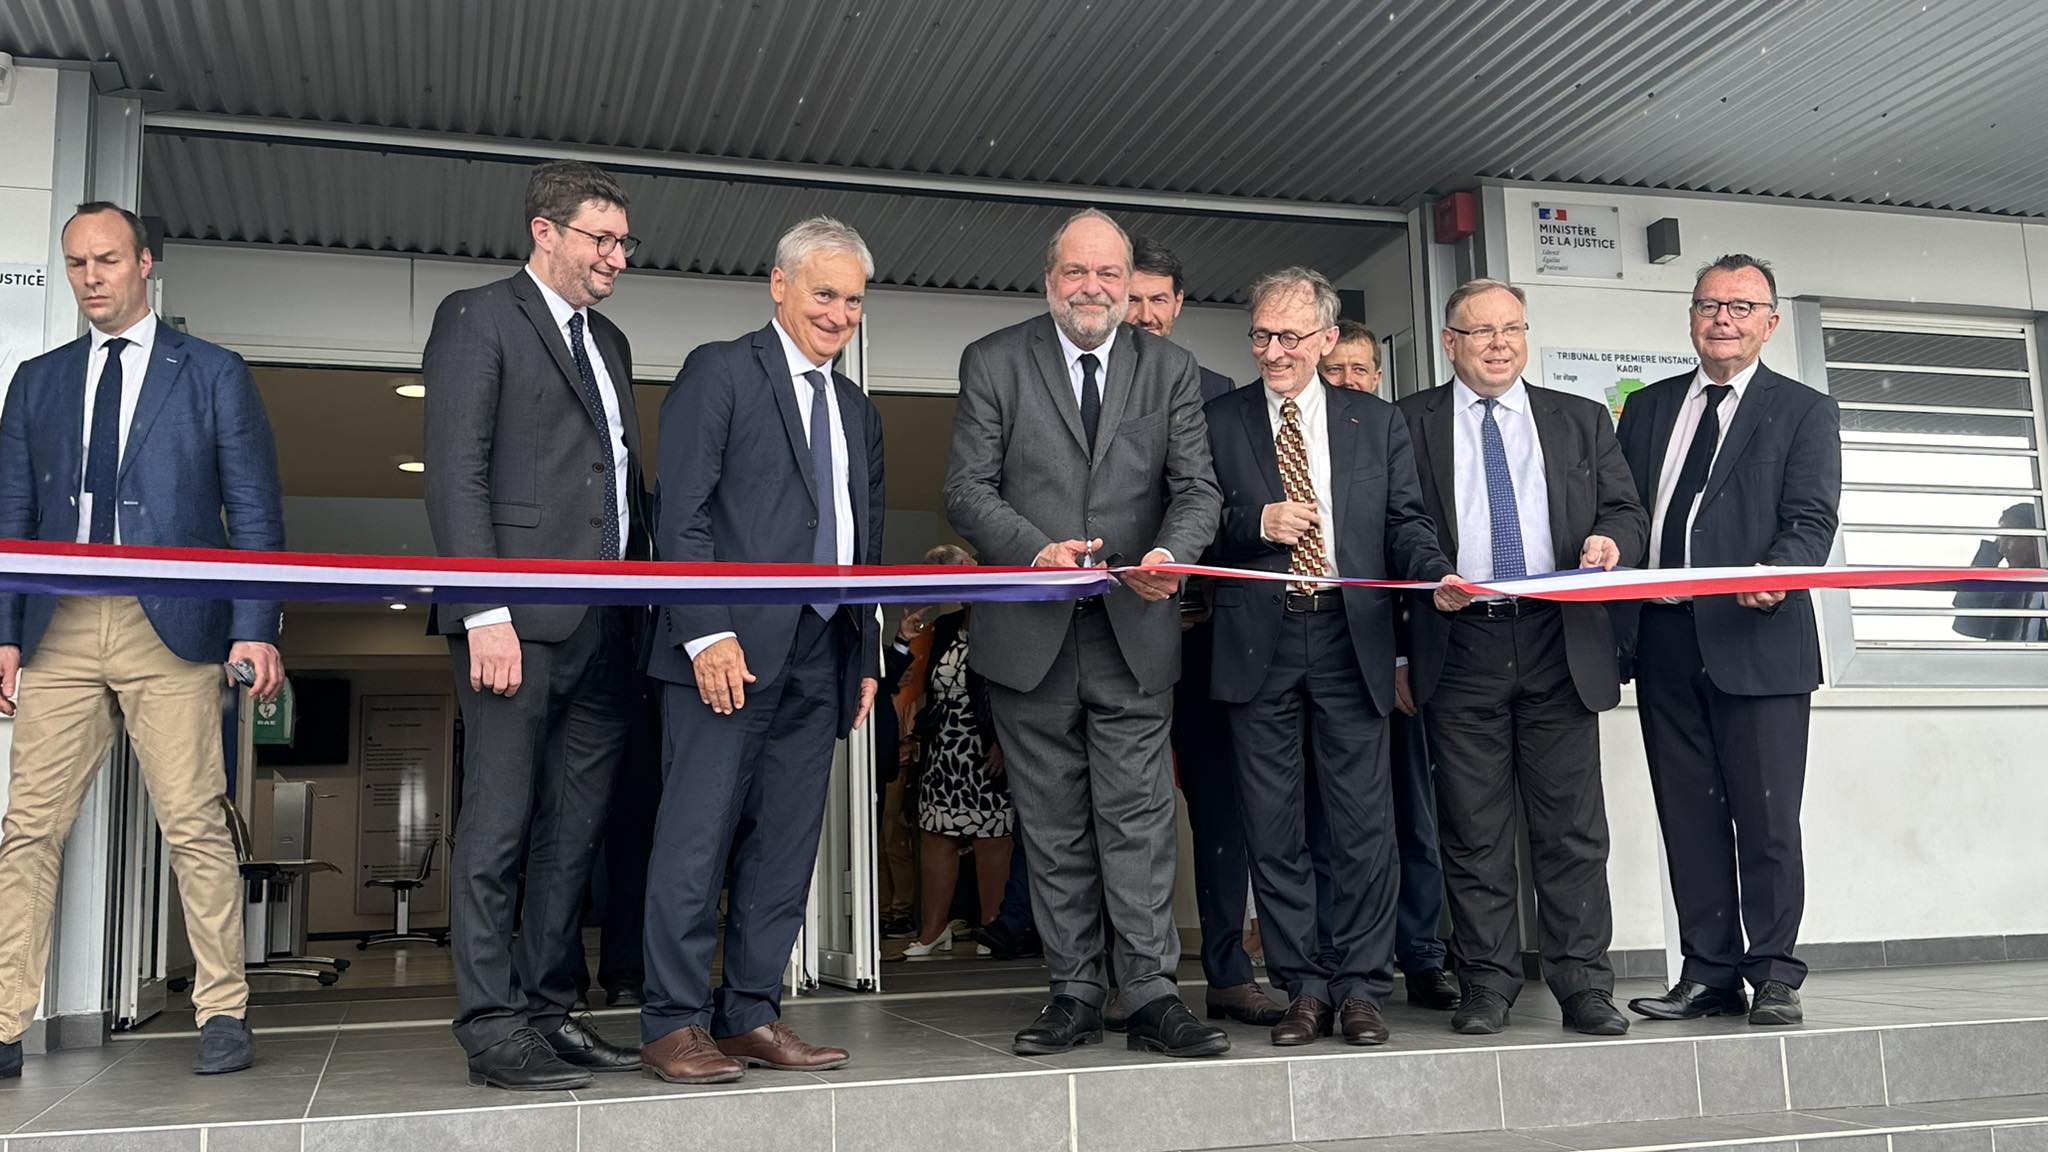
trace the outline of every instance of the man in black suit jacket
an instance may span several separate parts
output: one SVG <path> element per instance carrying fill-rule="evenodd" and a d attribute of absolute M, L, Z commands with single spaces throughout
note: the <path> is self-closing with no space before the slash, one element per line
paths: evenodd
<path fill-rule="evenodd" d="M 1648 762 L 1668 859 L 1684 960 L 1680 979 L 1666 995 L 1631 1001 L 1631 1010 L 1661 1020 L 1748 1013 L 1752 1025 L 1790 1025 L 1803 1019 L 1797 992 L 1807 968 L 1793 956 L 1804 897 L 1800 824 L 1811 694 L 1821 680 L 1819 641 L 1809 592 L 1749 592 L 1615 606 L 1624 667 L 1632 661 Z M 1832 399 L 1768 369 L 1759 356 L 1778 322 L 1775 279 L 1767 264 L 1746 255 L 1728 255 L 1702 270 L 1691 299 L 1691 336 L 1700 357 L 1699 371 L 1656 383 L 1630 396 L 1620 423 L 1619 438 L 1651 517 L 1651 567 L 1818 565 L 1827 563 L 1838 524 L 1842 465 L 1838 407 Z M 1753 1007 L 1745 1001 L 1744 980 L 1757 987 Z"/>
<path fill-rule="evenodd" d="M 666 685 L 667 756 L 648 886 L 646 1003 L 642 1011 L 643 1057 L 653 1074 L 675 1083 L 710 1083 L 739 1079 L 747 1065 L 818 1072 L 847 1062 L 846 1050 L 807 1044 L 780 1020 L 782 974 L 804 916 L 837 741 L 866 721 L 880 678 L 879 623 L 872 605 L 797 605 L 672 605 L 662 610 L 648 671 Z M 761 331 L 694 349 L 669 392 L 661 414 L 658 551 L 665 562 L 880 564 L 884 501 L 881 417 L 865 394 L 830 364 L 857 332 L 873 260 L 858 233 L 838 220 L 817 216 L 793 226 L 778 243 L 770 284 L 776 315 Z M 721 887 L 731 891 L 720 988 L 711 987 Z"/>
<path fill-rule="evenodd" d="M 1248 872 L 1228 725 L 1222 710 L 1208 707 L 1213 645 L 1213 580 L 1199 578 L 1188 581 L 1181 600 L 1182 674 L 1175 687 L 1172 744 L 1190 829 L 1206 1006 L 1212 1016 L 1227 1016 L 1249 1024 L 1272 1025 L 1282 1012 L 1261 987 L 1243 941 Z M 1144 236 L 1133 236 L 1133 270 L 1128 283 L 1128 323 L 1169 340 L 1185 301 L 1184 268 L 1175 253 Z M 1231 392 L 1235 386 L 1227 376 L 1199 367 L 1202 398 L 1205 404 Z M 1117 1028 L 1122 1006 L 1114 1001 L 1105 1013 L 1105 1026 Z"/>
<path fill-rule="evenodd" d="M 2033 589 L 1993 590 L 1964 586 L 1954 594 L 1952 602 L 1958 613 L 1952 628 L 1961 635 L 1994 642 L 2037 642 L 2043 639 L 2044 621 L 2040 616 L 1967 615 L 1984 610 L 2029 610 L 2037 612 L 2043 607 L 2042 592 Z M 1982 541 L 1970 566 L 1982 568 L 2005 566 L 2017 568 L 2040 567 L 2041 539 L 2015 532 Z M 2031 530 L 2037 527 L 2036 505 L 2031 500 L 2008 506 L 1998 519 L 1999 528 Z"/>
<path fill-rule="evenodd" d="M 440 604 L 430 613 L 430 630 L 448 637 L 465 727 L 465 777 L 452 866 L 451 936 L 458 1001 L 455 1034 L 469 1055 L 471 1082 L 513 1089 L 564 1089 L 588 1084 L 589 1072 L 637 1069 L 637 1052 L 613 1046 L 568 1015 L 586 980 L 579 912 L 638 696 L 635 669 L 639 612 L 627 608 L 544 605 Z M 439 307 L 424 354 L 426 505 L 438 552 L 444 556 L 646 559 L 649 553 L 629 346 L 619 329 L 591 308 L 608 297 L 636 242 L 627 232 L 627 195 L 609 175 L 584 163 L 554 162 L 534 169 L 525 199 L 533 252 L 527 266 L 503 281 L 451 294 Z M 515 905 L 524 867 L 524 915 Z"/>
<path fill-rule="evenodd" d="M 1611 910 L 1606 871 L 1608 836 L 1601 780 L 1597 713 L 1619 702 L 1612 624 L 1602 607 L 1488 596 L 1449 614 L 1412 604 L 1409 654 L 1414 699 L 1423 708 L 1436 761 L 1441 843 L 1463 998 L 1450 1024 L 1463 1034 L 1500 1032 L 1523 985 L 1516 920 L 1515 799 L 1520 795 L 1531 848 L 1544 978 L 1563 1007 L 1564 1025 L 1589 1034 L 1621 1034 L 1628 1023 L 1612 1004 Z M 1612 567 L 1641 558 L 1647 524 L 1605 408 L 1594 401 L 1524 384 L 1528 324 L 1521 290 L 1495 279 L 1461 285 L 1447 301 L 1443 345 L 1457 375 L 1453 382 L 1404 398 L 1399 404 L 1415 436 L 1426 504 L 1452 561 L 1481 582 L 1574 567 Z"/>
<path fill-rule="evenodd" d="M 1300 575 L 1299 583 L 1221 581 L 1217 588 L 1211 696 L 1225 704 L 1237 759 L 1238 794 L 1269 971 L 1292 1001 L 1271 1032 L 1275 1045 L 1303 1045 L 1331 1032 L 1334 1015 L 1347 1043 L 1380 1044 L 1389 1037 L 1380 1007 L 1391 989 L 1398 881 L 1385 717 L 1394 708 L 1394 651 L 1389 594 L 1371 588 L 1318 586 L 1315 577 L 1438 579 L 1451 574 L 1422 505 L 1406 427 L 1392 407 L 1367 395 L 1324 386 L 1317 365 L 1336 340 L 1337 296 L 1325 277 L 1303 267 L 1262 276 L 1251 288 L 1252 342 L 1262 370 L 1262 382 L 1213 401 L 1207 407 L 1211 452 L 1225 501 L 1220 531 L 1210 554 L 1217 563 Z M 1324 808 L 1330 827 L 1334 964 L 1317 954 L 1317 892 L 1305 830 L 1305 727 L 1313 741 Z"/>

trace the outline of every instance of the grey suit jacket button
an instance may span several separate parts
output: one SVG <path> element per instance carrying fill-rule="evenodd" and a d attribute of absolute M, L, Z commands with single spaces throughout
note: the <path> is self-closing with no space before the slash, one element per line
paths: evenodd
<path fill-rule="evenodd" d="M 601 517 L 591 517 L 588 522 L 589 522 L 590 526 L 601 528 L 603 525 L 603 521 Z"/>
<path fill-rule="evenodd" d="M 605 463 L 601 462 L 593 462 L 592 469 L 594 473 L 601 473 L 605 471 Z"/>

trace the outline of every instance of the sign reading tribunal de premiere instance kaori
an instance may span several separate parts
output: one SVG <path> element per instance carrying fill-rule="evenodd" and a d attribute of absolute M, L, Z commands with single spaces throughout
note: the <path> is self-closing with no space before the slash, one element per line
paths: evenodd
<path fill-rule="evenodd" d="M 1553 204 L 1534 204 L 1537 265 L 1538 274 L 1590 278 L 1619 279 L 1622 275 L 1622 256 L 1619 243 L 1619 208 L 1612 206 Z"/>

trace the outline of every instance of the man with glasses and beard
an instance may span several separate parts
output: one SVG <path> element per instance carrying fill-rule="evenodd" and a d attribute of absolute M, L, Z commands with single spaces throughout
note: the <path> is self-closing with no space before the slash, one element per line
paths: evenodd
<path fill-rule="evenodd" d="M 428 627 L 448 639 L 466 731 L 462 799 L 451 869 L 451 936 L 458 1005 L 454 1029 L 469 1057 L 470 1082 L 514 1090 L 571 1089 L 589 1084 L 590 1073 L 637 1070 L 638 1051 L 612 1045 L 570 1013 L 584 982 L 580 914 L 612 787 L 639 699 L 636 671 L 638 611 L 620 607 L 451 603 L 434 606 Z M 627 195 L 609 175 L 587 164 L 563 161 L 539 165 L 530 177 L 524 208 L 532 251 L 526 266 L 500 282 L 452 294 L 439 306 L 424 354 L 426 506 L 437 549 L 444 556 L 613 560 L 650 558 L 629 345 L 621 331 L 592 307 L 608 298 L 637 241 L 627 233 Z M 524 870 L 524 910 L 515 907 Z"/>
<path fill-rule="evenodd" d="M 995 723 L 1006 758 L 1051 979 L 1051 1002 L 1013 1042 L 1020 1055 L 1055 1053 L 1101 1040 L 1111 952 L 1128 1017 L 1129 1048 L 1200 1057 L 1228 1050 L 1228 1035 L 1197 1020 L 1180 1000 L 1175 981 L 1180 948 L 1171 910 L 1177 851 L 1169 746 L 1173 687 L 1180 673 L 1179 577 L 1133 571 L 1108 592 L 1075 601 L 984 604 L 978 610 L 972 666 L 988 680 Z M 1063 567 L 1193 561 L 1214 537 L 1219 505 L 1206 439 L 1198 367 L 1186 350 L 1124 324 L 1133 251 L 1124 231 L 1092 208 L 1064 221 L 1048 248 L 1044 280 L 1049 313 L 985 336 L 965 349 L 946 491 L 949 523 L 991 564 Z"/>

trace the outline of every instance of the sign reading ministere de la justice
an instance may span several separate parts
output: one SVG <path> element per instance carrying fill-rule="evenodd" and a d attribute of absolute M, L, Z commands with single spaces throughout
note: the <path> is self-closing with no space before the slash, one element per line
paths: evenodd
<path fill-rule="evenodd" d="M 1533 206 L 1536 243 L 1536 269 L 1539 274 L 1572 277 L 1618 279 L 1622 277 L 1619 207 L 1578 204 L 1537 204 Z"/>
<path fill-rule="evenodd" d="M 17 365 L 46 351 L 43 345 L 47 275 L 40 265 L 0 264 L 0 395 L 4 393 Z"/>

